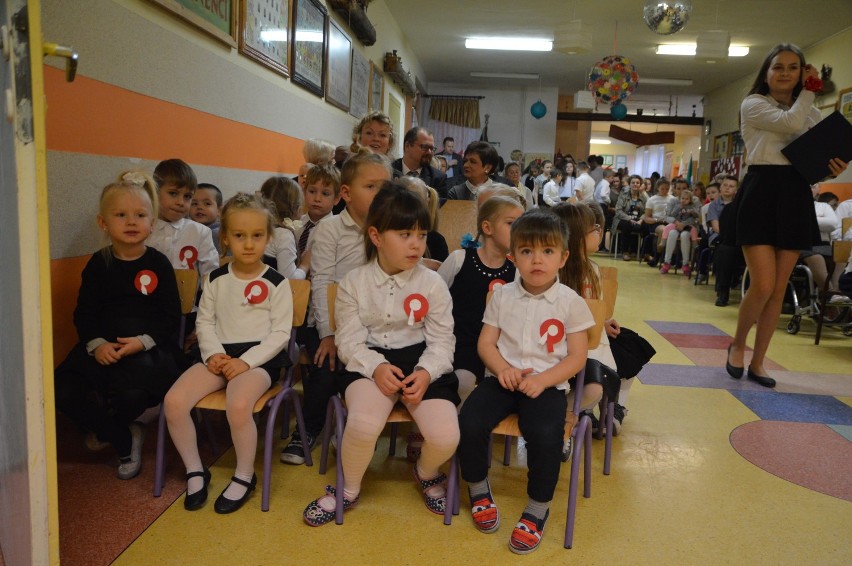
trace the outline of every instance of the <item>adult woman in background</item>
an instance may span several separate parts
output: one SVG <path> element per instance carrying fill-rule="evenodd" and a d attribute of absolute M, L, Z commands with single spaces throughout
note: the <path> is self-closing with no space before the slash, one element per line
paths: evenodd
<path fill-rule="evenodd" d="M 781 149 L 819 122 L 822 114 L 812 105 L 821 86 L 817 70 L 806 62 L 800 48 L 790 44 L 779 44 L 772 49 L 764 61 L 747 96 L 741 104 L 741 128 L 749 159 L 748 171 L 733 203 L 736 214 L 736 238 L 743 251 L 751 280 L 749 289 L 740 306 L 736 333 L 728 351 L 726 370 L 735 379 L 742 378 L 747 335 L 753 325 L 757 325 L 753 354 L 747 374 L 748 378 L 765 387 L 775 387 L 775 380 L 768 376 L 764 366 L 765 356 L 779 317 L 788 279 L 801 250 L 820 243 L 820 235 L 808 183 L 781 153 Z M 834 157 L 824 165 L 826 175 L 839 175 L 848 165 Z"/>
<path fill-rule="evenodd" d="M 613 222 L 613 233 L 620 232 L 619 240 L 624 251 L 623 256 L 623 261 L 631 261 L 632 255 L 628 252 L 629 246 L 629 235 L 634 234 L 640 234 L 645 208 L 648 197 L 641 189 L 644 180 L 639 175 L 632 175 L 629 179 L 628 190 L 622 190 L 620 194 L 616 205 L 615 218 Z"/>
<path fill-rule="evenodd" d="M 374 111 L 367 114 L 357 123 L 353 129 L 352 144 L 350 148 L 353 154 L 358 152 L 361 147 L 365 148 L 374 153 L 385 155 L 389 154 L 394 143 L 394 127 L 393 123 L 387 114 L 379 111 Z"/>

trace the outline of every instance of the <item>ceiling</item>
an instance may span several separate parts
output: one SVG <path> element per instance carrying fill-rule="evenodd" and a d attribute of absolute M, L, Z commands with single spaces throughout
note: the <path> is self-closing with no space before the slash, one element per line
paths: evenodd
<path fill-rule="evenodd" d="M 640 77 L 637 95 L 703 95 L 732 81 L 756 72 L 770 48 L 783 40 L 806 48 L 852 25 L 852 0 L 693 0 L 693 11 L 685 28 L 677 34 L 662 36 L 649 30 L 642 17 L 644 0 L 432 0 L 386 0 L 386 4 L 403 31 L 426 76 L 418 77 L 431 93 L 430 83 L 451 83 L 476 88 L 519 88 L 537 84 L 535 80 L 471 78 L 470 71 L 524 73 L 540 73 L 543 86 L 559 88 L 562 95 L 586 88 L 586 75 L 595 62 L 613 53 L 617 26 L 617 53 L 630 58 Z M 464 49 L 464 38 L 479 36 L 526 36 L 553 39 L 555 28 L 572 20 L 580 20 L 592 36 L 592 49 L 585 54 L 571 55 L 556 51 L 546 53 L 472 50 Z M 692 57 L 655 55 L 655 48 L 660 43 L 695 42 L 698 32 L 723 29 L 730 32 L 731 43 L 750 45 L 749 56 L 714 64 L 699 62 Z M 693 79 L 693 85 L 678 87 L 641 84 L 643 78 Z"/>

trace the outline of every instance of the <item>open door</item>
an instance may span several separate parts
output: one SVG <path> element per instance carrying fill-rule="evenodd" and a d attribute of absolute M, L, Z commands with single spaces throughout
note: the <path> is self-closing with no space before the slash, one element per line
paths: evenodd
<path fill-rule="evenodd" d="M 0 0 L 0 25 L 2 29 L 2 93 L 3 118 L 0 122 L 0 256 L 3 266 L 0 270 L 0 462 L 0 547 L 7 564 L 57 564 L 59 560 L 54 404 L 53 400 L 49 262 L 45 144 L 44 98 L 40 4 L 37 0 Z"/>

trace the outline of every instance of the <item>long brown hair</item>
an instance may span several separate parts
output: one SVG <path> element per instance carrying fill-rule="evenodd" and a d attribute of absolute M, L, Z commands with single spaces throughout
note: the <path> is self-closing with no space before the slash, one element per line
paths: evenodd
<path fill-rule="evenodd" d="M 601 297 L 601 288 L 599 278 L 586 251 L 586 238 L 588 233 L 595 228 L 596 216 L 591 207 L 584 203 L 571 203 L 566 202 L 558 204 L 551 209 L 567 227 L 569 233 L 568 258 L 565 264 L 559 271 L 559 281 L 576 292 L 582 297 L 596 299 Z M 584 290 L 590 287 L 591 297 L 585 297 Z"/>

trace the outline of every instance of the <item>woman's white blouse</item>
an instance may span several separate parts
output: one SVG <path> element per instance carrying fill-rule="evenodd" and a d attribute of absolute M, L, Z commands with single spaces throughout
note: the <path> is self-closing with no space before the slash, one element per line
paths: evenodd
<path fill-rule="evenodd" d="M 814 107 L 815 93 L 803 89 L 794 104 L 788 109 L 769 96 L 756 94 L 746 97 L 741 104 L 741 125 L 743 138 L 747 149 L 748 165 L 790 165 L 789 160 L 781 153 L 782 149 L 821 120 L 821 113 Z"/>

